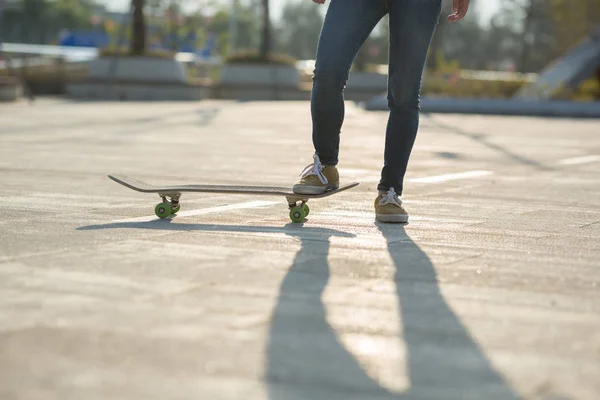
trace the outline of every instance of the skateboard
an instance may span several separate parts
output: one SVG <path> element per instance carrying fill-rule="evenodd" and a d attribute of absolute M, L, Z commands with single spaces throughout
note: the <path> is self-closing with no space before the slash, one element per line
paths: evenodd
<path fill-rule="evenodd" d="M 287 200 L 290 211 L 289 215 L 291 220 L 296 223 L 302 222 L 310 211 L 307 203 L 309 199 L 322 198 L 330 196 L 358 186 L 358 182 L 349 183 L 338 188 L 326 192 L 322 194 L 298 194 L 293 192 L 291 188 L 286 187 L 266 186 L 209 185 L 176 185 L 158 186 L 149 184 L 128 176 L 112 174 L 107 176 L 112 180 L 124 186 L 136 191 L 146 193 L 156 193 L 163 201 L 155 206 L 155 214 L 161 219 L 173 216 L 180 210 L 180 198 L 182 193 L 189 192 L 241 194 L 256 195 L 285 196 Z"/>

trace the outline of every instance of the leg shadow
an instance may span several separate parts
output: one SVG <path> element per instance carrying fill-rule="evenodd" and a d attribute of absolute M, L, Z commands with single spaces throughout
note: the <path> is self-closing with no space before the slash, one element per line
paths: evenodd
<path fill-rule="evenodd" d="M 301 400 L 324 399 L 330 400 L 365 399 L 446 399 L 499 400 L 518 399 L 517 395 L 494 368 L 442 296 L 434 267 L 428 257 L 408 236 L 402 226 L 377 225 L 387 243 L 387 248 L 395 266 L 395 284 L 402 324 L 402 339 L 407 347 L 406 367 L 411 388 L 401 393 L 394 393 L 383 387 L 363 370 L 355 357 L 344 345 L 327 320 L 327 311 L 322 298 L 330 277 L 328 261 L 330 246 L 328 235 L 317 239 L 300 237 L 301 247 L 281 284 L 278 299 L 272 315 L 266 351 L 265 370 L 268 394 L 270 400 Z"/>
<path fill-rule="evenodd" d="M 269 399 L 286 400 L 324 399 L 331 400 L 375 398 L 376 394 L 389 394 L 369 377 L 361 368 L 352 354 L 347 351 L 327 321 L 326 309 L 322 297 L 329 280 L 328 259 L 330 245 L 328 236 L 318 240 L 301 238 L 301 247 L 281 284 L 278 299 L 272 315 L 266 352 L 265 371 L 268 388 Z"/>
<path fill-rule="evenodd" d="M 400 312 L 402 339 L 406 347 L 406 368 L 411 388 L 401 393 L 392 393 L 368 375 L 351 352 L 343 345 L 335 331 L 327 321 L 327 311 L 322 298 L 330 277 L 328 260 L 331 238 L 336 236 L 352 238 L 353 234 L 331 229 L 305 227 L 300 224 L 290 224 L 281 227 L 203 224 L 189 224 L 163 220 L 147 222 L 125 222 L 81 227 L 77 230 L 123 229 L 121 228 L 184 231 L 259 233 L 283 233 L 289 236 L 299 238 L 301 246 L 280 286 L 279 295 L 270 322 L 264 370 L 269 398 L 273 400 L 302 400 L 325 399 L 329 400 L 372 399 L 432 399 L 507 400 L 520 398 L 517 394 L 494 368 L 481 349 L 443 297 L 439 287 L 436 271 L 428 256 L 409 237 L 402 226 L 377 223 L 377 227 L 387 242 L 387 249 L 395 267 L 395 289 Z"/>
<path fill-rule="evenodd" d="M 404 395 L 409 398 L 460 399 L 486 400 L 491 399 L 515 399 L 519 397 L 492 365 L 459 318 L 452 310 L 441 293 L 436 271 L 430 259 L 417 244 L 412 241 L 405 231 L 403 226 L 394 226 L 378 223 L 377 226 L 386 240 L 389 253 L 395 266 L 395 284 L 402 324 L 402 334 L 407 350 L 407 368 L 411 388 Z"/>

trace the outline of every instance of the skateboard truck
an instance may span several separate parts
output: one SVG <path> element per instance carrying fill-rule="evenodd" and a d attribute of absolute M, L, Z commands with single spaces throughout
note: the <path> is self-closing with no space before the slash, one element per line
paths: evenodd
<path fill-rule="evenodd" d="M 156 205 L 155 210 L 155 214 L 160 218 L 165 218 L 176 214 L 180 209 L 179 199 L 182 193 L 157 193 L 162 200 L 162 202 Z M 171 200 L 167 200 L 168 197 Z"/>
<path fill-rule="evenodd" d="M 307 203 L 308 199 L 303 198 L 294 196 L 285 196 L 288 202 L 288 206 L 290 210 L 290 219 L 294 222 L 298 223 L 303 221 L 309 215 L 310 209 Z M 300 205 L 297 204 L 300 200 Z"/>

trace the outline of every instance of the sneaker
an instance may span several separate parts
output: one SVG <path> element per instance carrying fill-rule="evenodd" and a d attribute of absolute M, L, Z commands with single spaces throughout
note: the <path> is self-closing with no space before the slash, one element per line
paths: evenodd
<path fill-rule="evenodd" d="M 408 215 L 406 211 L 402 206 L 402 202 L 396 193 L 394 188 L 390 188 L 387 193 L 382 191 L 380 191 L 378 196 L 375 201 L 375 205 L 376 219 L 381 222 L 402 223 L 408 222 Z"/>
<path fill-rule="evenodd" d="M 327 191 L 337 189 L 339 186 L 339 174 L 336 167 L 323 165 L 320 161 L 319 157 L 316 153 L 313 157 L 314 162 L 306 167 L 300 175 L 301 179 L 293 187 L 294 193 L 303 194 L 321 194 Z"/>

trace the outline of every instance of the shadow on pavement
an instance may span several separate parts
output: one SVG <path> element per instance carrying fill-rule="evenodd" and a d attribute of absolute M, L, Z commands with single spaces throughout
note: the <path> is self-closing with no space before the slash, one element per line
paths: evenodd
<path fill-rule="evenodd" d="M 426 121 L 430 122 L 435 126 L 463 137 L 465 137 L 481 144 L 486 147 L 502 154 L 506 156 L 512 160 L 524 165 L 530 166 L 543 171 L 553 171 L 554 169 L 537 161 L 518 155 L 503 147 L 489 142 L 486 135 L 473 133 L 468 132 L 454 125 L 446 123 L 433 116 L 432 114 L 423 114 L 427 117 Z"/>
<path fill-rule="evenodd" d="M 330 276 L 328 261 L 330 239 L 316 240 L 301 239 L 301 246 L 290 269 L 281 283 L 279 297 L 272 316 L 268 340 L 265 368 L 270 400 L 340 399 L 487 399 L 517 399 L 517 395 L 490 363 L 480 348 L 446 302 L 439 289 L 435 269 L 428 257 L 408 236 L 403 227 L 378 224 L 378 228 L 387 242 L 387 248 L 395 267 L 395 293 L 399 304 L 402 338 L 406 346 L 407 356 L 404 360 L 411 388 L 401 393 L 392 393 L 367 374 L 353 354 L 348 351 L 327 321 L 327 311 L 322 297 Z"/>
<path fill-rule="evenodd" d="M 346 348 L 327 320 L 327 310 L 322 298 L 330 277 L 328 258 L 330 250 L 330 238 L 334 236 L 352 238 L 354 234 L 331 229 L 306 227 L 291 223 L 282 227 L 176 223 L 169 220 L 156 220 L 148 222 L 125 222 L 81 227 L 77 230 L 95 230 L 125 228 L 183 231 L 266 233 L 280 233 L 299 238 L 301 246 L 280 286 L 277 302 L 271 316 L 265 356 L 265 377 L 269 400 L 298 400 L 321 399 L 333 400 L 362 399 L 443 399 L 497 400 L 518 399 L 517 395 L 492 365 L 476 342 L 447 303 L 440 291 L 435 268 L 429 258 L 408 235 L 403 226 L 376 223 L 377 227 L 387 242 L 387 250 L 395 267 L 394 284 L 400 315 L 402 337 L 398 339 L 404 342 L 406 349 L 405 365 L 410 386 L 405 392 L 392 393 L 367 374 L 353 354 Z M 384 253 L 379 259 L 388 260 Z"/>
<path fill-rule="evenodd" d="M 145 126 L 139 127 L 138 125 L 161 123 L 168 119 L 173 119 L 173 117 L 179 117 L 196 116 L 182 123 L 187 124 L 194 124 L 198 126 L 206 126 L 211 124 L 214 119 L 218 116 L 222 109 L 218 107 L 200 107 L 202 108 L 192 109 L 182 111 L 159 114 L 152 116 L 120 121 L 113 119 L 103 119 L 90 122 L 89 120 L 81 121 L 60 121 L 46 125 L 45 128 L 66 130 L 64 129 L 72 129 L 89 128 L 91 122 L 95 128 L 106 127 L 117 127 L 120 129 L 125 128 L 127 133 L 146 133 L 153 130 Z M 41 128 L 37 125 L 33 126 L 11 127 L 10 133 L 25 133 L 29 132 L 34 133 L 38 133 Z M 169 125 L 174 125 L 178 124 L 171 121 Z M 94 102 L 93 100 L 88 102 Z"/>
<path fill-rule="evenodd" d="M 243 233 L 282 233 L 294 237 L 305 237 L 309 240 L 314 240 L 333 236 L 348 237 L 355 237 L 354 234 L 331 229 L 323 228 L 304 227 L 304 224 L 290 223 L 281 227 L 275 226 L 230 225 L 220 224 L 210 224 L 178 223 L 171 219 L 158 220 L 138 222 L 117 222 L 97 225 L 81 226 L 75 230 L 86 231 L 129 228 L 134 229 L 143 229 L 165 231 L 193 231 Z"/>

